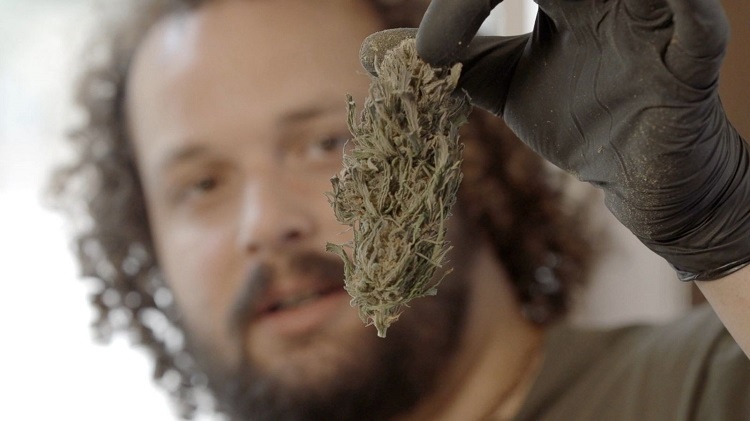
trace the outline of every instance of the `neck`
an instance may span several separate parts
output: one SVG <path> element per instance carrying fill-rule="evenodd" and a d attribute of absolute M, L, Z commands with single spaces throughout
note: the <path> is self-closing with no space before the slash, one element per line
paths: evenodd
<path fill-rule="evenodd" d="M 410 420 L 501 419 L 512 418 L 520 408 L 535 378 L 542 354 L 542 329 L 528 322 L 521 314 L 521 309 L 502 269 L 494 259 L 487 247 L 483 247 L 476 259 L 472 275 L 473 287 L 470 306 L 461 347 L 456 356 L 455 361 L 441 379 L 437 391 L 427 398 L 405 419 Z"/>

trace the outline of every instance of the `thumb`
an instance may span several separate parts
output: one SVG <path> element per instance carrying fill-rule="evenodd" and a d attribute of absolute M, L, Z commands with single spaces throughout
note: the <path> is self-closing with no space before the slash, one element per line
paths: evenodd
<path fill-rule="evenodd" d="M 370 35 L 364 40 L 360 48 L 360 61 L 363 67 L 373 76 L 378 76 L 376 68 L 387 52 L 401 44 L 404 40 L 415 38 L 417 32 L 417 28 L 397 28 L 395 29 L 390 29 L 377 32 Z"/>

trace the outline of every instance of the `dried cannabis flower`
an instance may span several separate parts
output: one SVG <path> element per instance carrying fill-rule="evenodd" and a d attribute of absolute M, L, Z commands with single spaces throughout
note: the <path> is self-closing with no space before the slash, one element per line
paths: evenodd
<path fill-rule="evenodd" d="M 467 98 L 452 94 L 458 81 L 461 67 L 457 64 L 449 68 L 433 68 L 417 57 L 414 39 L 408 39 L 388 52 L 376 66 L 378 77 L 373 79 L 359 121 L 356 117 L 354 100 L 348 95 L 348 124 L 353 137 L 352 149 L 344 156 L 344 168 L 338 176 L 332 178 L 333 190 L 328 196 L 338 221 L 353 228 L 353 242 L 342 245 L 328 244 L 326 249 L 339 255 L 345 263 L 345 286 L 364 323 L 376 325 L 379 337 L 385 337 L 387 328 L 399 317 L 404 306 L 414 298 L 435 294 L 439 280 L 433 280 L 435 270 L 440 266 L 449 248 L 446 242 L 446 220 L 454 203 L 462 176 L 460 171 L 462 146 L 458 141 L 458 129 L 466 121 L 471 108 Z"/>

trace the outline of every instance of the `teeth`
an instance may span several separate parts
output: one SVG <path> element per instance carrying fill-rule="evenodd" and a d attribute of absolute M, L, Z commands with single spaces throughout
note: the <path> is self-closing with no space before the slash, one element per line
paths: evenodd
<path fill-rule="evenodd" d="M 302 305 L 308 302 L 316 299 L 322 295 L 321 293 L 317 292 L 313 292 L 311 293 L 305 294 L 285 299 L 276 304 L 271 310 L 274 311 L 284 310 Z"/>

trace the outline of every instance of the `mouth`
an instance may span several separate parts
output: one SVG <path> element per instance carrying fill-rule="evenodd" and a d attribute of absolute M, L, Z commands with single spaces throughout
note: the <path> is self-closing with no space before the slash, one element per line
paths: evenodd
<path fill-rule="evenodd" d="M 256 318 L 274 314 L 299 308 L 313 303 L 323 298 L 345 291 L 340 285 L 335 286 L 331 286 L 318 290 L 308 291 L 304 291 L 292 294 L 288 294 L 283 297 L 268 300 L 266 304 L 260 306 L 256 314 Z"/>
<path fill-rule="evenodd" d="M 348 318 L 347 314 L 351 312 L 350 298 L 344 287 L 343 276 L 344 268 L 340 261 L 324 258 L 315 254 L 302 254 L 293 256 L 275 266 L 264 265 L 255 270 L 247 284 L 249 289 L 241 294 L 234 312 L 237 328 L 243 330 L 257 338 L 290 337 L 309 334 L 338 325 Z"/>
<path fill-rule="evenodd" d="M 250 324 L 255 338 L 289 338 L 309 335 L 339 324 L 351 309 L 349 295 L 340 283 L 330 284 L 324 283 L 314 286 L 306 284 L 306 288 L 296 285 L 295 289 L 286 291 L 270 291 L 258 307 Z"/>

